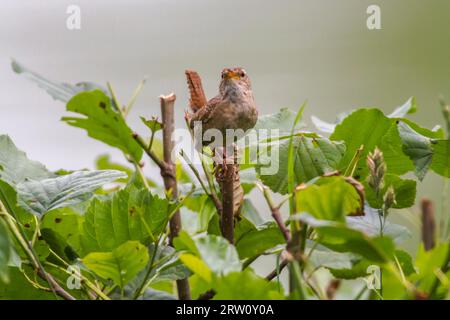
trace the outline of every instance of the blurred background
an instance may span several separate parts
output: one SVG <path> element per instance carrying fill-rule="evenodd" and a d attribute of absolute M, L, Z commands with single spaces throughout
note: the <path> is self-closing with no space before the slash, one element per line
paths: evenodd
<path fill-rule="evenodd" d="M 123 161 L 120 153 L 105 145 L 87 137 L 85 132 L 59 121 L 64 112 L 64 105 L 24 78 L 14 74 L 10 67 L 11 57 L 53 80 L 67 82 L 91 81 L 104 84 L 109 80 L 115 86 L 120 100 L 126 103 L 140 80 L 146 75 L 148 80 L 129 118 L 134 130 L 145 132 L 138 116 L 159 115 L 159 94 L 177 93 L 177 126 L 184 126 L 183 114 L 189 98 L 183 70 L 190 68 L 200 72 L 209 99 L 217 93 L 220 71 L 225 66 L 244 66 L 251 77 L 255 96 L 261 114 L 272 113 L 283 107 L 297 109 L 303 101 L 308 100 L 304 121 L 311 126 L 310 116 L 315 115 L 332 123 L 337 113 L 365 106 L 375 106 L 389 112 L 412 96 L 417 96 L 419 111 L 410 118 L 429 128 L 443 123 L 437 98 L 440 93 L 450 99 L 450 2 L 446 0 L 381 0 L 301 0 L 282 1 L 238 0 L 219 1 L 203 0 L 180 1 L 170 0 L 95 0 L 33 0 L 2 0 L 0 6 L 0 134 L 8 133 L 20 149 L 25 150 L 30 158 L 46 164 L 51 170 L 93 168 L 97 155 L 108 152 L 115 160 Z M 414 236 L 403 245 L 410 251 L 417 246 L 419 226 L 417 207 L 393 213 L 392 219 L 410 227 Z M 439 210 L 443 180 L 430 171 L 418 190 L 418 197 L 429 196 Z M 381 30 L 367 30 L 367 7 L 374 3 L 381 7 Z M 81 7 L 81 30 L 66 29 L 67 7 L 73 4 Z M 269 216 L 264 201 L 258 201 L 257 206 L 264 215 Z M 273 268 L 273 264 L 260 263 L 258 267 L 265 273 Z M 260 197 L 255 190 L 251 197 Z"/>

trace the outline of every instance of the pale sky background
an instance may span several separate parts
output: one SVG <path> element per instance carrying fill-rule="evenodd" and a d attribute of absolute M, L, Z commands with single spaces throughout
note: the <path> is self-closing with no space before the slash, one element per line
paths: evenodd
<path fill-rule="evenodd" d="M 9 134 L 18 147 L 26 151 L 30 158 L 40 161 L 55 170 L 63 167 L 67 169 L 93 168 L 97 154 L 109 153 L 120 161 L 120 154 L 108 146 L 88 138 L 83 130 L 71 127 L 59 120 L 65 114 L 63 104 L 51 98 L 34 84 L 13 73 L 10 66 L 10 57 L 53 80 L 74 83 L 81 81 L 112 82 L 123 102 L 127 101 L 138 82 L 147 75 L 148 81 L 130 116 L 131 126 L 144 134 L 144 128 L 138 119 L 138 115 L 159 115 L 158 95 L 173 91 L 177 94 L 178 126 L 183 126 L 182 114 L 187 105 L 187 91 L 184 75 L 186 67 L 200 71 L 209 98 L 216 94 L 221 69 L 226 66 L 244 66 L 252 79 L 255 97 L 261 114 L 276 112 L 281 107 L 297 108 L 303 101 L 309 100 L 304 119 L 308 124 L 313 114 L 332 122 L 337 113 L 364 106 L 377 106 L 388 112 L 414 95 L 420 110 L 411 118 L 430 128 L 442 121 L 437 95 L 444 94 L 450 101 L 450 2 L 445 0 L 398 0 L 394 1 L 336 0 L 249 1 L 235 0 L 222 1 L 202 0 L 185 1 L 103 0 L 1 0 L 0 8 L 0 132 Z M 419 188 L 419 196 L 430 196 L 439 208 L 442 179 L 430 172 Z M 381 6 L 382 30 L 370 31 L 366 28 L 366 9 L 371 3 Z M 66 28 L 66 9 L 71 3 L 81 7 L 81 31 L 71 31 Z M 407 223 L 407 213 L 396 212 L 393 219 Z M 258 207 L 267 214 L 265 204 L 258 200 Z M 418 213 L 417 206 L 410 211 Z"/>

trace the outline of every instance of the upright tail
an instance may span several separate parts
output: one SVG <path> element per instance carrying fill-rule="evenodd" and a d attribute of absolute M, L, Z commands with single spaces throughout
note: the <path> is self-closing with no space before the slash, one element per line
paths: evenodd
<path fill-rule="evenodd" d="M 207 99 L 205 94 L 203 88 L 200 76 L 196 71 L 190 70 L 186 70 L 185 72 L 187 79 L 188 86 L 190 94 L 190 108 L 194 113 L 207 104 Z"/>

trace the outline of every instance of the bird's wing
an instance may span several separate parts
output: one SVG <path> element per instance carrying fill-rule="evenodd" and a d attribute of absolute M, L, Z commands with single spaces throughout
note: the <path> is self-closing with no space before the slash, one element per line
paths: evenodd
<path fill-rule="evenodd" d="M 207 130 L 210 127 L 209 122 L 214 111 L 217 106 L 221 103 L 222 99 L 220 96 L 216 96 L 208 101 L 205 106 L 201 108 L 196 112 L 192 115 L 190 125 L 192 129 L 194 126 L 194 122 L 198 121 L 202 121 L 203 130 Z"/>
<path fill-rule="evenodd" d="M 190 70 L 186 70 L 185 72 L 189 89 L 190 95 L 190 107 L 194 113 L 202 108 L 207 105 L 207 101 L 206 96 L 204 92 L 200 76 L 196 71 Z"/>

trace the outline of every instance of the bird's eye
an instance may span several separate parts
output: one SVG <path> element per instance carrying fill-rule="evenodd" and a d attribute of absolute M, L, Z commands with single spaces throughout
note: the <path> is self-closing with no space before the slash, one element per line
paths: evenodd
<path fill-rule="evenodd" d="M 243 71 L 240 72 L 240 77 L 245 77 L 246 75 L 247 74 Z"/>
<path fill-rule="evenodd" d="M 225 73 L 226 72 L 222 73 L 221 77 L 222 77 L 223 80 L 225 77 Z"/>

